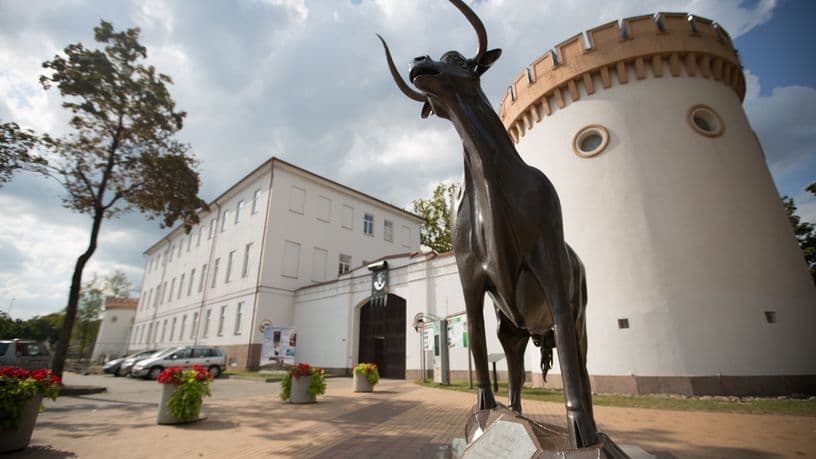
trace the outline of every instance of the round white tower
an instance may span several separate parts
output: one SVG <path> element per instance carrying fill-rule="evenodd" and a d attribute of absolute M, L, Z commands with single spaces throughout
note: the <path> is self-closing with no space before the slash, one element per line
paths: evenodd
<path fill-rule="evenodd" d="M 691 394 L 816 393 L 816 331 L 816 292 L 764 159 L 763 152 L 741 106 L 746 81 L 728 33 L 708 19 L 680 14 L 662 13 L 606 24 L 586 32 L 590 48 L 585 48 L 582 33 L 562 43 L 538 59 L 515 80 L 501 103 L 500 115 L 524 159 L 550 177 L 561 197 L 567 239 L 585 262 L 588 279 L 589 368 L 595 392 L 674 392 Z M 560 384 L 558 376 L 548 380 Z"/>

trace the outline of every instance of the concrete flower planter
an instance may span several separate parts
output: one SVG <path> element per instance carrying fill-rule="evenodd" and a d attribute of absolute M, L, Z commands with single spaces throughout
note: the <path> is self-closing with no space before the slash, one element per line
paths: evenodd
<path fill-rule="evenodd" d="M 290 392 L 289 403 L 296 404 L 307 404 L 316 402 L 316 396 L 308 394 L 308 389 L 311 383 L 311 376 L 293 377 L 291 379 L 291 388 Z"/>
<path fill-rule="evenodd" d="M 353 388 L 354 392 L 373 392 L 374 386 L 368 380 L 365 374 L 357 373 L 353 373 Z"/>
<path fill-rule="evenodd" d="M 23 410 L 22 418 L 17 429 L 4 430 L 0 431 L 0 453 L 9 452 L 24 449 L 29 445 L 38 414 L 42 399 L 42 395 L 36 394 L 26 405 Z"/>
<path fill-rule="evenodd" d="M 173 416 L 167 406 L 167 403 L 179 387 L 179 385 L 173 384 L 162 384 L 163 388 L 157 419 L 157 423 L 161 425 L 183 424 L 197 422 L 206 419 L 206 417 L 201 416 L 200 411 L 190 420 L 181 420 Z"/>

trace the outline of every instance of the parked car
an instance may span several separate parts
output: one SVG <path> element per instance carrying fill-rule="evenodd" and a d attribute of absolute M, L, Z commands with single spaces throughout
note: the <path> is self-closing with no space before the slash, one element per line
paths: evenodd
<path fill-rule="evenodd" d="M 189 368 L 194 365 L 199 365 L 205 368 L 215 377 L 219 376 L 226 368 L 226 359 L 224 351 L 218 348 L 206 346 L 187 346 L 170 348 L 138 362 L 132 368 L 132 376 L 141 377 L 148 379 L 156 379 L 166 368 L 177 367 Z"/>
<path fill-rule="evenodd" d="M 113 374 L 115 376 L 126 376 L 131 370 L 136 361 L 149 357 L 155 354 L 160 350 L 149 350 L 138 352 L 134 354 L 116 359 L 110 360 L 103 365 L 103 373 Z"/>
<path fill-rule="evenodd" d="M 44 344 L 33 340 L 27 340 L 14 339 L 10 340 L 0 340 L 0 366 L 13 367 L 17 367 L 29 370 L 45 368 L 50 368 L 50 355 Z"/>

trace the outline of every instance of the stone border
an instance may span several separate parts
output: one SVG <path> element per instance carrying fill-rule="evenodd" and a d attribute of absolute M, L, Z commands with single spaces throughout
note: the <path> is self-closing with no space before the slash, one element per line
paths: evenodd
<path fill-rule="evenodd" d="M 542 118 L 580 99 L 581 94 L 592 95 L 596 90 L 629 83 L 630 73 L 638 80 L 649 78 L 663 78 L 665 69 L 673 77 L 700 77 L 717 81 L 733 89 L 742 101 L 745 94 L 745 80 L 739 59 L 727 32 L 711 20 L 683 13 L 659 13 L 624 19 L 621 25 L 614 21 L 589 30 L 586 34 L 590 47 L 585 48 L 583 34 L 579 34 L 555 46 L 522 72 L 511 84 L 499 107 L 499 115 L 515 143 Z"/>

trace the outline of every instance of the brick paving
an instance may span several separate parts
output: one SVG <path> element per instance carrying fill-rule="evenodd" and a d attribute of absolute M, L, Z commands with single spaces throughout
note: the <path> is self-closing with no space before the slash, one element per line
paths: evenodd
<path fill-rule="evenodd" d="M 475 399 L 471 394 L 420 387 L 408 381 L 383 380 L 373 394 L 353 393 L 350 378 L 328 379 L 328 392 L 313 405 L 290 405 L 277 398 L 278 384 L 268 384 L 269 395 L 229 400 L 206 399 L 204 409 L 207 420 L 188 425 L 160 426 L 156 424 L 156 403 L 144 403 L 85 410 L 52 410 L 40 416 L 29 448 L 5 458 L 141 458 L 152 457 L 197 458 L 312 457 L 323 458 L 443 458 L 453 438 L 463 436 L 467 414 Z M 662 458 L 711 457 L 749 457 L 753 458 L 816 457 L 816 417 L 803 417 L 669 411 L 631 408 L 596 407 L 596 415 L 600 428 L 621 444 L 635 444 Z M 534 419 L 557 424 L 563 424 L 563 406 L 555 403 L 524 401 L 525 413 Z"/>

